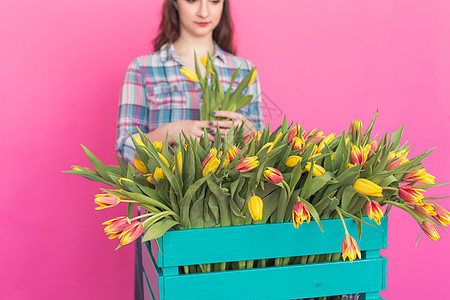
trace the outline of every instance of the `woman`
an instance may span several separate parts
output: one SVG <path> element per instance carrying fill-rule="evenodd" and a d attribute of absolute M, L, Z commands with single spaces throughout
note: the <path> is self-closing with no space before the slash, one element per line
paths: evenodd
<path fill-rule="evenodd" d="M 223 117 L 227 119 L 217 122 L 199 121 L 199 113 L 202 100 L 200 86 L 196 82 L 191 82 L 179 71 L 183 66 L 191 70 L 195 70 L 194 50 L 198 57 L 206 57 L 209 51 L 219 74 L 225 91 L 229 87 L 233 72 L 240 66 L 241 71 L 235 82 L 239 82 L 253 67 L 251 63 L 234 55 L 233 32 L 229 0 L 165 0 L 163 6 L 159 34 L 153 41 L 155 52 L 135 59 L 128 68 L 122 88 L 120 101 L 116 147 L 126 162 L 132 162 L 136 154 L 134 146 L 128 132 L 137 135 L 137 127 L 147 134 L 151 141 L 163 141 L 167 133 L 170 138 L 169 143 L 175 143 L 171 137 L 178 138 L 181 131 L 196 138 L 202 136 L 204 126 L 210 131 L 209 139 L 214 140 L 214 131 L 218 123 L 222 137 L 228 132 L 233 121 L 239 125 L 243 120 L 247 134 L 261 129 L 264 125 L 261 109 L 261 94 L 258 78 L 243 92 L 254 96 L 252 103 L 237 112 L 223 111 L 212 112 L 218 117 Z M 135 299 L 143 299 L 142 251 L 140 240 L 136 240 Z M 201 65 L 201 70 L 205 75 L 206 69 Z"/>
<path fill-rule="evenodd" d="M 208 138 L 213 139 L 217 122 L 199 121 L 199 113 L 202 100 L 200 86 L 196 82 L 191 82 L 179 71 L 183 66 L 191 70 L 195 70 L 194 50 L 198 57 L 206 57 L 209 52 L 219 73 L 225 91 L 229 86 L 234 70 L 241 66 L 241 71 L 235 82 L 239 82 L 253 66 L 250 62 L 234 55 L 233 34 L 229 0 L 164 0 L 159 36 L 154 39 L 155 52 L 135 59 L 128 68 L 122 88 L 120 101 L 116 147 L 126 161 L 132 161 L 135 154 L 134 146 L 128 132 L 136 134 L 138 126 L 153 141 L 163 141 L 167 133 L 177 139 L 181 130 L 197 139 L 201 136 L 205 126 L 211 133 Z M 233 121 L 237 124 L 245 120 L 245 130 L 250 133 L 264 127 L 261 109 L 261 95 L 258 77 L 243 93 L 254 95 L 252 103 L 237 112 L 216 111 L 214 116 L 227 118 L 228 120 L 218 122 L 222 136 L 227 133 Z M 203 75 L 206 69 L 200 64 Z M 170 138 L 169 143 L 175 142 Z"/>

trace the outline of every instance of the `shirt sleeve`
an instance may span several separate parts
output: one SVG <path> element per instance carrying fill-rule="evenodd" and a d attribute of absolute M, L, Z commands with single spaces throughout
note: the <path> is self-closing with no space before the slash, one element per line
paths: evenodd
<path fill-rule="evenodd" d="M 248 88 L 246 94 L 253 95 L 253 98 L 250 104 L 240 110 L 241 113 L 247 117 L 249 121 L 253 123 L 257 131 L 262 131 L 264 128 L 264 120 L 262 112 L 262 94 L 258 74 L 257 74 L 254 81 Z M 249 67 L 250 71 L 254 66 L 248 61 Z"/>
<path fill-rule="evenodd" d="M 116 144 L 116 148 L 126 163 L 133 161 L 136 154 L 135 148 L 129 133 L 130 133 L 134 136 L 138 136 L 137 126 L 143 133 L 148 133 L 149 129 L 149 120 L 148 122 L 149 111 L 146 98 L 146 91 L 138 60 L 136 58 L 128 67 L 122 86 L 120 95 L 118 119 Z"/>

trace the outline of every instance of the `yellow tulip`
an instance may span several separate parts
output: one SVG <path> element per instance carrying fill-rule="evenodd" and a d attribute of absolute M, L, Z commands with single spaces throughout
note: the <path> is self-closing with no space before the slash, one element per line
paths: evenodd
<path fill-rule="evenodd" d="M 355 190 L 361 194 L 367 195 L 370 196 L 376 196 L 381 197 L 383 196 L 382 192 L 382 188 L 373 182 L 369 180 L 361 178 L 357 179 L 354 185 Z"/>
<path fill-rule="evenodd" d="M 254 81 L 256 77 L 257 73 L 257 72 L 258 71 L 254 70 L 250 80 L 248 84 L 249 87 Z"/>
<path fill-rule="evenodd" d="M 161 153 L 162 151 L 162 142 L 157 141 L 156 140 L 153 144 L 157 151 Z"/>
<path fill-rule="evenodd" d="M 165 179 L 166 177 L 166 176 L 162 168 L 157 167 L 154 172 L 153 179 L 158 179 L 156 180 Z"/>
<path fill-rule="evenodd" d="M 158 151 L 159 158 L 165 163 L 167 167 L 170 167 L 170 165 L 166 158 L 160 153 Z"/>
<path fill-rule="evenodd" d="M 181 73 L 190 80 L 194 82 L 198 81 L 198 78 L 196 74 L 190 70 L 184 67 L 183 66 L 180 70 Z"/>
<path fill-rule="evenodd" d="M 134 160 L 134 164 L 137 170 L 138 170 L 142 173 L 147 173 L 148 171 L 145 164 L 140 160 L 136 158 Z"/>
<path fill-rule="evenodd" d="M 297 165 L 298 163 L 302 161 L 302 157 L 298 156 L 289 156 L 287 160 L 286 161 L 285 165 L 288 167 L 293 167 Z"/>
<path fill-rule="evenodd" d="M 207 58 L 205 57 L 201 57 L 200 59 L 202 64 L 203 64 L 206 69 L 207 63 Z M 215 74 L 214 73 L 212 66 L 211 67 L 212 62 L 210 62 L 209 71 L 211 74 Z"/>
<path fill-rule="evenodd" d="M 313 168 L 313 177 L 317 177 L 323 175 L 326 171 L 323 167 L 316 164 L 315 164 Z M 308 161 L 303 171 L 307 171 L 309 172 L 311 168 L 311 163 L 309 162 Z"/>
<path fill-rule="evenodd" d="M 253 220 L 262 220 L 263 206 L 263 202 L 261 198 L 257 196 L 252 196 L 249 201 L 248 203 L 248 207 Z"/>

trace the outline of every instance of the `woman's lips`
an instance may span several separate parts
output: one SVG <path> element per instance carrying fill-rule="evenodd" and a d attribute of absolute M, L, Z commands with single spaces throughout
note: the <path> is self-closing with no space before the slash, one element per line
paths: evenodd
<path fill-rule="evenodd" d="M 209 24 L 209 22 L 195 22 L 196 24 L 202 27 L 208 26 Z"/>

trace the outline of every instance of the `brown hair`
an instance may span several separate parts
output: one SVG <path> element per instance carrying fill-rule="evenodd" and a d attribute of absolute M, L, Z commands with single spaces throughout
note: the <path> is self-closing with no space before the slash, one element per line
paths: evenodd
<path fill-rule="evenodd" d="M 163 45 L 167 43 L 173 43 L 180 37 L 180 25 L 178 12 L 172 0 L 165 0 L 162 10 L 162 16 L 159 28 L 159 33 L 153 41 L 154 50 L 156 51 L 160 50 Z M 219 46 L 221 48 L 229 53 L 236 54 L 235 46 L 233 41 L 234 29 L 230 11 L 230 7 L 229 0 L 224 0 L 222 16 L 220 22 L 213 32 L 213 39 Z"/>

